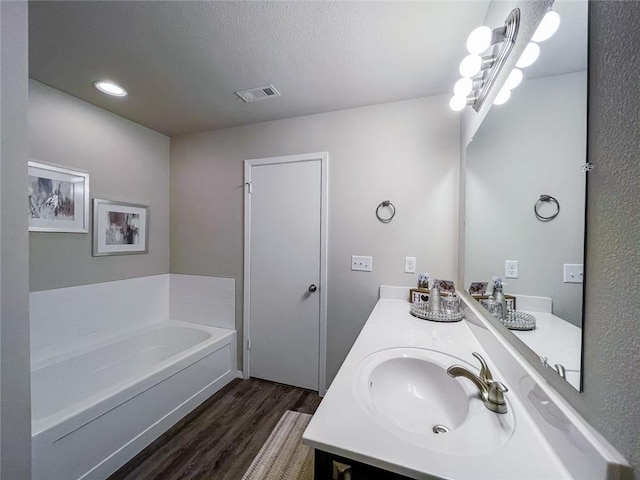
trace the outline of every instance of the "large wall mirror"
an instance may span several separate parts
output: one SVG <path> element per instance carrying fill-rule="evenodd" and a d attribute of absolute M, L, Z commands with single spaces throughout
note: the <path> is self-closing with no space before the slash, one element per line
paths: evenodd
<path fill-rule="evenodd" d="M 466 150 L 465 261 L 464 286 L 467 290 L 472 282 L 488 282 L 490 294 L 493 277 L 504 280 L 504 292 L 516 296 L 516 309 L 532 314 L 536 319 L 536 329 L 528 331 L 513 331 L 516 336 L 576 388 L 580 390 L 583 305 L 583 283 L 572 283 L 581 280 L 580 267 L 570 267 L 583 264 L 584 251 L 586 175 L 582 168 L 586 161 L 587 94 L 587 1 L 556 0 L 553 8 L 561 17 L 560 27 L 554 36 L 540 44 L 540 55 L 536 63 L 523 70 L 524 79 L 505 104 L 492 107 Z M 559 205 L 559 213 L 552 219 L 538 218 L 533 210 L 537 203 L 539 217 L 552 217 L 558 208 L 554 201 L 540 200 L 543 195 L 553 196 Z M 509 260 L 517 261 L 517 274 L 510 273 L 507 279 L 505 262 Z"/>

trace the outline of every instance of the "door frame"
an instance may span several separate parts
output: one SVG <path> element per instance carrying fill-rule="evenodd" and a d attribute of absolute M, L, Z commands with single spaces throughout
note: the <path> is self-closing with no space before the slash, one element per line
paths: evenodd
<path fill-rule="evenodd" d="M 328 250 L 327 239 L 328 217 L 328 170 L 329 156 L 328 152 L 313 153 L 244 160 L 244 267 L 243 290 L 244 301 L 243 306 L 243 375 L 245 379 L 250 378 L 250 362 L 249 349 L 251 320 L 250 303 L 251 294 L 250 290 L 251 262 L 250 250 L 251 240 L 251 203 L 250 199 L 251 179 L 251 169 L 255 166 L 302 162 L 320 160 L 321 164 L 320 239 L 320 268 L 319 291 L 320 298 L 319 319 L 319 350 L 318 373 L 318 391 L 321 396 L 326 393 L 326 343 L 327 321 L 327 294 Z"/>

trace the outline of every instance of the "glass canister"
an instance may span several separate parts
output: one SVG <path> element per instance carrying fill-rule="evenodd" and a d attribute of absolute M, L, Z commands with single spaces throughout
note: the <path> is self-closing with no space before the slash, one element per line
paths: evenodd
<path fill-rule="evenodd" d="M 455 314 L 459 312 L 460 308 L 460 301 L 458 296 L 454 294 L 450 294 L 441 298 L 441 307 L 444 312 L 448 314 Z"/>

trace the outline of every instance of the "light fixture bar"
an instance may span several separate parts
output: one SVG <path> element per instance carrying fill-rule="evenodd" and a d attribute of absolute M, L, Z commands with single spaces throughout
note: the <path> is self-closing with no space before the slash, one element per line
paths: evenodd
<path fill-rule="evenodd" d="M 491 44 L 493 45 L 504 41 L 506 37 L 507 33 L 507 26 L 505 25 L 501 27 L 498 27 L 492 30 L 492 39 Z"/>
<path fill-rule="evenodd" d="M 477 112 L 480 110 L 499 74 L 514 46 L 519 29 L 520 19 L 520 8 L 514 8 L 506 18 L 504 26 L 493 31 L 504 29 L 504 38 L 496 54 L 486 77 L 484 80 L 482 88 L 476 97 L 472 107 Z"/>

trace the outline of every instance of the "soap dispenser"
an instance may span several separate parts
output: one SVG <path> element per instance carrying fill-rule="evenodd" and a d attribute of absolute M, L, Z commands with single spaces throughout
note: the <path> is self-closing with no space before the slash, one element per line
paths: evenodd
<path fill-rule="evenodd" d="M 501 278 L 495 278 L 493 283 L 494 283 L 493 293 L 492 295 L 495 303 L 494 308 L 495 315 L 497 319 L 501 320 L 507 318 L 507 308 L 506 299 L 503 292 L 503 286 Z"/>
<path fill-rule="evenodd" d="M 428 311 L 433 312 L 440 312 L 441 308 L 441 296 L 440 289 L 438 284 L 438 280 L 434 278 L 433 281 L 433 285 L 431 289 L 428 304 Z"/>

